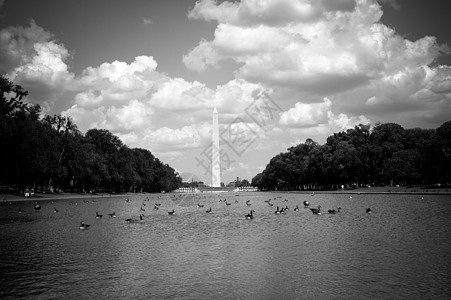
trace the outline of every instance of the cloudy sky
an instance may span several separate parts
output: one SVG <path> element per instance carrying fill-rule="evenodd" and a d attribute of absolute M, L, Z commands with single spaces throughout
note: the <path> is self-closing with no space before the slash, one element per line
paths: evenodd
<path fill-rule="evenodd" d="M 0 0 L 0 72 L 29 91 L 28 102 L 40 104 L 44 113 L 70 115 L 83 133 L 92 128 L 108 129 L 130 147 L 145 148 L 180 172 L 192 172 L 207 183 L 211 182 L 209 173 L 212 111 L 216 106 L 219 113 L 221 145 L 222 179 L 227 183 L 237 177 L 250 179 L 263 170 L 273 156 L 309 138 L 323 145 L 329 134 L 351 128 L 360 123 L 395 122 L 406 128 L 434 128 L 451 119 L 451 79 L 450 36 L 446 1 L 402 0 L 264 0 L 219 1 L 209 0 L 130 1 L 118 0 Z"/>

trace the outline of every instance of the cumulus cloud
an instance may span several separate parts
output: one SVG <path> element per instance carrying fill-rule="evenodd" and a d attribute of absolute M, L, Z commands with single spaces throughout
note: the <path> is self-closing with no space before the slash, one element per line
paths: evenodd
<path fill-rule="evenodd" d="M 187 68 L 203 71 L 210 66 L 217 66 L 220 60 L 231 59 L 243 64 L 237 75 L 248 80 L 293 88 L 316 93 L 320 91 L 331 93 L 352 89 L 360 85 L 369 84 L 371 80 L 395 73 L 405 68 L 429 64 L 436 59 L 442 50 L 433 37 L 426 37 L 414 42 L 404 39 L 395 33 L 393 29 L 379 23 L 382 12 L 380 7 L 376 2 L 361 0 L 352 6 L 353 1 L 341 1 L 342 5 L 328 6 L 326 1 L 262 1 L 245 0 L 233 3 L 226 1 L 219 4 L 210 0 L 198 1 L 188 17 L 219 21 L 212 41 L 203 40 L 183 58 Z"/>
<path fill-rule="evenodd" d="M 282 25 L 294 22 L 311 22 L 320 17 L 324 11 L 335 10 L 350 10 L 354 5 L 354 0 L 329 1 L 325 0 L 317 1 L 294 1 L 290 0 L 266 1 L 251 0 L 238 2 L 225 1 L 219 4 L 213 0 L 197 1 L 195 6 L 188 14 L 189 17 L 195 19 L 204 19 L 208 21 L 216 20 L 220 23 L 227 23 L 246 26 L 251 26 L 257 24 L 278 25 Z"/>
<path fill-rule="evenodd" d="M 329 132 L 342 131 L 360 124 L 366 124 L 371 123 L 369 119 L 363 115 L 351 117 L 343 113 L 336 114 L 332 110 L 333 105 L 331 100 L 327 98 L 324 98 L 322 103 L 310 103 L 308 104 L 299 102 L 292 108 L 282 113 L 281 114 L 279 123 L 283 126 L 294 128 L 309 128 L 322 127 Z"/>
<path fill-rule="evenodd" d="M 5 74 L 16 83 L 24 86 L 29 92 L 28 101 L 40 104 L 47 113 L 58 99 L 64 92 L 64 87 L 72 83 L 74 76 L 69 71 L 66 62 L 70 57 L 70 54 L 64 46 L 55 42 L 52 34 L 36 24 L 35 21 L 31 20 L 29 27 L 8 27 L 0 31 L 0 73 Z"/>
<path fill-rule="evenodd" d="M 382 9 L 376 0 L 340 1 L 319 1 L 301 0 L 295 1 L 273 0 L 265 1 L 243 0 L 239 2 L 200 0 L 188 14 L 190 18 L 218 22 L 213 40 L 203 40 L 184 56 L 183 60 L 188 68 L 199 71 L 208 71 L 209 66 L 217 68 L 222 60 L 232 59 L 240 65 L 236 73 L 237 78 L 261 84 L 267 88 L 273 88 L 279 95 L 283 90 L 286 97 L 281 100 L 293 104 L 300 96 L 308 96 L 312 103 L 318 103 L 324 96 L 332 100 L 337 111 L 342 111 L 350 116 L 368 115 L 372 114 L 380 121 L 384 111 L 388 113 L 424 109 L 431 110 L 431 106 L 445 108 L 449 113 L 449 66 L 433 66 L 438 57 L 449 52 L 447 45 L 439 45 L 435 37 L 427 36 L 414 41 L 409 40 L 396 33 L 394 29 L 381 23 Z M 315 107 L 300 103 L 282 117 L 286 125 L 314 122 L 315 118 L 326 117 L 326 113 L 308 116 L 308 111 L 302 115 L 302 121 L 292 119 L 300 116 L 300 109 L 313 109 L 312 113 L 321 113 Z M 381 1 L 399 9 L 398 1 Z M 407 120 L 401 118 L 390 120 L 401 123 Z"/>

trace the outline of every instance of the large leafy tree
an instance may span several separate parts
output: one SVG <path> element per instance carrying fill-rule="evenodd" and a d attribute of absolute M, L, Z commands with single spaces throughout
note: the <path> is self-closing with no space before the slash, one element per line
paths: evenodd
<path fill-rule="evenodd" d="M 181 179 L 171 167 L 155 158 L 150 151 L 143 149 L 130 149 L 116 136 L 104 129 L 91 129 L 84 135 L 80 133 L 72 119 L 68 116 L 57 115 L 51 116 L 42 116 L 39 105 L 26 104 L 22 101 L 28 94 L 19 86 L 12 83 L 9 79 L 1 75 L 0 80 L 0 157 L 1 170 L 0 175 L 0 184 L 21 189 L 32 186 L 46 190 L 55 188 L 76 191 L 90 191 L 94 190 L 116 192 L 145 191 L 153 192 L 168 191 L 179 187 Z"/>
<path fill-rule="evenodd" d="M 263 189 L 273 189 L 277 188 L 292 189 L 334 189 L 342 185 L 353 186 L 366 184 L 377 185 L 397 184 L 408 185 L 427 184 L 440 182 L 449 183 L 451 166 L 451 121 L 443 124 L 436 130 L 414 128 L 406 129 L 395 123 L 377 124 L 372 128 L 368 125 L 359 125 L 346 131 L 335 133 L 328 137 L 325 145 L 319 145 L 308 138 L 305 143 L 289 148 L 287 152 L 279 154 L 272 158 L 263 172 L 258 174 L 252 179 L 252 183 Z"/>

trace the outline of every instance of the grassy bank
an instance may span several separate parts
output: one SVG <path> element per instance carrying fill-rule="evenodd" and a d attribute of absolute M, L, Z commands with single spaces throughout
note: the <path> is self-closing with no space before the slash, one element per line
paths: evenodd
<path fill-rule="evenodd" d="M 31 197 L 26 197 L 21 195 L 13 194 L 0 194 L 0 201 L 35 201 L 52 200 L 75 199 L 99 198 L 118 197 L 129 197 L 139 195 L 151 195 L 147 193 L 130 193 L 120 194 L 98 193 L 91 194 L 87 193 L 37 193 Z"/>

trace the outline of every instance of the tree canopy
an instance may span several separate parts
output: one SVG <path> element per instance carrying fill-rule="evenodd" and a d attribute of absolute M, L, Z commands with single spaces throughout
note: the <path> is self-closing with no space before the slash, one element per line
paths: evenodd
<path fill-rule="evenodd" d="M 252 180 L 252 185 L 268 190 L 336 189 L 344 185 L 348 187 L 368 185 L 413 185 L 443 183 L 449 183 L 451 178 L 451 121 L 447 121 L 435 130 L 414 128 L 406 129 L 396 123 L 377 124 L 372 128 L 368 125 L 359 125 L 344 132 L 335 133 L 328 137 L 325 145 L 320 145 L 309 139 L 299 145 L 289 148 L 287 152 L 279 154 L 272 158 L 263 172 L 256 175 Z"/>
<path fill-rule="evenodd" d="M 128 147 L 116 136 L 104 129 L 91 129 L 83 135 L 70 117 L 58 115 L 41 117 L 41 110 L 39 105 L 24 104 L 23 99 L 28 93 L 20 86 L 13 83 L 4 76 L 0 76 L 0 165 L 2 166 L 0 174 L 0 185 L 21 190 L 27 187 L 32 187 L 43 190 L 56 189 L 71 191 L 141 192 L 157 192 L 174 190 L 178 188 L 181 182 L 181 177 L 168 165 L 163 163 L 148 150 L 137 148 L 132 149 Z"/>

